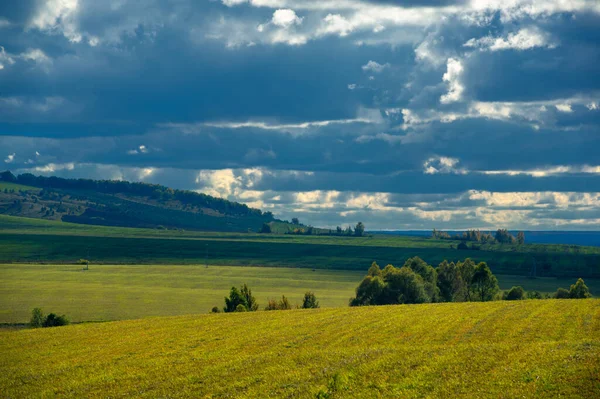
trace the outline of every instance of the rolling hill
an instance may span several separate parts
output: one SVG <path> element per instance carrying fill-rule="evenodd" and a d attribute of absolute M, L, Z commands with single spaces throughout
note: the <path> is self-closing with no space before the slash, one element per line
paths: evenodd
<path fill-rule="evenodd" d="M 600 389 L 600 300 L 541 300 L 435 304 L 195 315 L 103 323 L 83 324 L 45 329 L 0 330 L 0 390 L 5 397 L 230 397 L 362 398 L 395 397 L 410 398 L 433 397 L 456 398 L 589 398 L 596 397 Z"/>
<path fill-rule="evenodd" d="M 264 223 L 271 223 L 281 229 L 287 230 L 287 223 L 276 220 L 271 213 L 252 208 L 246 205 L 190 191 L 176 190 L 159 185 L 121 181 L 102 181 L 35 176 L 31 174 L 13 175 L 9 171 L 0 173 L 0 214 L 50 220 L 60 220 L 71 223 L 112 226 L 215 231 L 235 231 L 239 232 L 258 231 Z"/>

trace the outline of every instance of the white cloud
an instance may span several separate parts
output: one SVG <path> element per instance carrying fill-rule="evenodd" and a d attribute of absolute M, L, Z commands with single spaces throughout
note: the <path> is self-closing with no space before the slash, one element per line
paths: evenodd
<path fill-rule="evenodd" d="M 587 104 L 586 105 L 586 106 L 590 111 L 595 110 L 599 110 L 600 108 L 598 102 L 594 102 L 594 101 Z"/>
<path fill-rule="evenodd" d="M 443 156 L 434 156 L 436 157 L 431 157 L 424 162 L 423 167 L 423 172 L 426 174 L 435 174 L 439 173 L 443 174 L 447 174 L 451 173 L 456 174 L 466 174 L 467 172 L 465 169 L 456 167 L 460 161 L 456 158 L 447 157 Z"/>
<path fill-rule="evenodd" d="M 13 65 L 15 62 L 13 56 L 5 51 L 4 47 L 0 46 L 0 70 L 4 69 L 6 65 Z"/>
<path fill-rule="evenodd" d="M 384 71 L 385 69 L 390 67 L 390 63 L 380 64 L 374 61 L 370 60 L 367 64 L 362 66 L 362 70 L 365 71 L 375 73 L 380 73 Z"/>
<path fill-rule="evenodd" d="M 40 5 L 35 14 L 28 24 L 28 29 L 34 28 L 51 33 L 57 32 L 62 34 L 72 42 L 77 43 L 81 42 L 82 36 L 78 30 L 76 18 L 79 5 L 79 0 L 46 0 L 40 3 Z"/>
<path fill-rule="evenodd" d="M 462 95 L 464 91 L 464 87 L 461 82 L 462 74 L 464 69 L 460 60 L 455 58 L 449 58 L 447 61 L 447 72 L 443 76 L 443 81 L 447 83 L 448 89 L 448 93 L 441 96 L 440 102 L 444 104 L 460 101 L 462 99 Z"/>
<path fill-rule="evenodd" d="M 11 155 L 10 153 L 4 161 L 6 163 L 12 163 L 14 161 L 16 154 L 17 153 L 12 153 Z"/>
<path fill-rule="evenodd" d="M 302 25 L 303 18 L 297 16 L 294 10 L 288 9 L 278 9 L 273 13 L 272 22 L 275 25 L 281 27 L 285 29 L 289 28 L 294 25 Z"/>
<path fill-rule="evenodd" d="M 550 35 L 536 27 L 531 27 L 529 28 L 524 28 L 515 33 L 509 33 L 506 38 L 488 36 L 477 39 L 473 38 L 468 41 L 463 45 L 466 47 L 478 48 L 482 50 L 497 51 L 513 49 L 521 51 L 538 47 L 555 48 L 557 43 L 552 42 Z"/>
<path fill-rule="evenodd" d="M 555 106 L 558 111 L 566 113 L 572 113 L 573 111 L 571 107 L 571 104 L 566 103 L 564 104 L 556 104 Z"/>
<path fill-rule="evenodd" d="M 43 166 L 37 167 L 35 167 L 35 171 L 45 173 L 50 173 L 62 170 L 74 170 L 75 168 L 75 164 L 73 163 L 68 163 L 60 164 L 50 163 L 48 164 Z"/>
<path fill-rule="evenodd" d="M 319 31 L 319 35 L 336 34 L 341 37 L 345 37 L 355 29 L 352 23 L 339 14 L 328 14 L 323 20 L 324 24 Z"/>

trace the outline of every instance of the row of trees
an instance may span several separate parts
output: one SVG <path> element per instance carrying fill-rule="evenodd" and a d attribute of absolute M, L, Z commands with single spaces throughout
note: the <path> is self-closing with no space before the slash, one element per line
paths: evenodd
<path fill-rule="evenodd" d="M 432 233 L 432 237 L 438 239 L 469 241 L 485 244 L 487 243 L 492 244 L 497 243 L 518 244 L 520 245 L 525 243 L 525 236 L 523 231 L 518 232 L 516 237 L 507 230 L 505 229 L 498 229 L 494 235 L 490 233 L 482 232 L 478 230 L 469 230 L 465 231 L 460 234 L 453 234 L 451 235 L 447 232 L 433 229 Z"/>
<path fill-rule="evenodd" d="M 350 306 L 380 305 L 393 304 L 410 304 L 436 302 L 457 302 L 524 299 L 542 299 L 540 292 L 532 291 L 528 293 L 521 287 L 513 287 L 504 293 L 500 292 L 498 281 L 485 262 L 476 263 L 469 258 L 455 263 L 444 260 L 436 269 L 418 257 L 414 257 L 407 260 L 402 267 L 397 268 L 392 265 L 388 265 L 382 270 L 376 262 L 371 265 L 366 276 L 356 289 L 356 296 L 350 300 Z M 554 294 L 552 298 L 587 298 L 591 296 L 587 287 L 582 279 L 578 279 L 576 283 L 567 290 L 561 288 Z"/>
<path fill-rule="evenodd" d="M 237 312 L 246 312 L 259 310 L 259 305 L 246 283 L 238 289 L 234 286 L 231 288 L 229 296 L 225 298 L 225 305 L 222 311 L 226 313 Z M 268 303 L 263 310 L 288 310 L 294 308 L 285 295 L 282 295 L 281 299 L 268 299 Z M 309 291 L 305 293 L 301 306 L 295 304 L 295 308 L 304 308 L 302 309 L 317 308 L 321 307 L 314 293 Z M 221 309 L 216 306 L 210 310 L 214 313 L 220 313 Z"/>
<path fill-rule="evenodd" d="M 321 229 L 317 229 L 311 226 L 295 228 L 286 234 L 305 235 L 319 235 L 342 236 L 348 236 L 361 237 L 365 235 L 365 227 L 362 222 L 358 222 L 353 229 L 350 225 L 344 229 L 338 225 L 335 230 L 329 229 L 330 230 Z M 293 221 L 298 219 L 294 217 Z M 295 225 L 299 223 L 292 222 Z"/>

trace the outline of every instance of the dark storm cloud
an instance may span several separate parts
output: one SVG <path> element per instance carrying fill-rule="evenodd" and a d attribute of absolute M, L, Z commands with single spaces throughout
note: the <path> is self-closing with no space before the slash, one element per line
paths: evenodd
<path fill-rule="evenodd" d="M 276 1 L 272 3 L 168 0 L 128 1 L 75 1 L 35 0 L 0 4 L 0 163 L 9 169 L 67 176 L 141 180 L 212 193 L 276 210 L 287 217 L 296 208 L 312 224 L 330 225 L 363 215 L 382 227 L 390 227 L 391 214 L 399 226 L 427 227 L 429 222 L 456 228 L 494 224 L 498 216 L 473 209 L 489 206 L 488 200 L 464 194 L 476 190 L 492 193 L 536 192 L 589 193 L 600 192 L 600 74 L 600 7 L 592 3 L 543 2 L 533 7 L 525 0 L 475 9 L 470 2 L 441 0 L 399 2 L 382 0 L 343 2 L 304 2 Z M 529 212 L 533 224 L 555 218 L 572 223 L 593 223 L 599 216 L 581 206 L 541 209 L 555 199 L 543 196 L 525 204 L 494 205 L 495 212 L 506 212 L 507 221 L 524 226 L 523 212 Z M 320 201 L 305 204 L 295 193 L 322 190 Z M 335 191 L 338 200 L 325 210 L 318 203 L 330 201 L 323 193 Z M 350 204 L 361 203 L 365 194 L 379 205 L 366 209 Z M 226 191 L 215 192 L 218 179 L 231 182 Z"/>

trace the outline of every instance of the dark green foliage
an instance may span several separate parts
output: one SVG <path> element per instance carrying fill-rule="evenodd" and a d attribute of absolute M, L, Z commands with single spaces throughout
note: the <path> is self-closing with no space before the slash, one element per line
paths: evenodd
<path fill-rule="evenodd" d="M 437 273 L 434 268 L 419 257 L 412 257 L 407 260 L 403 266 L 408 267 L 417 274 L 421 276 L 424 282 L 424 288 L 426 292 L 429 299 L 428 301 L 435 302 L 439 301 L 439 289 L 437 286 Z"/>
<path fill-rule="evenodd" d="M 221 312 L 219 308 L 220 307 L 215 306 L 211 309 L 211 313 L 219 313 Z"/>
<path fill-rule="evenodd" d="M 543 298 L 542 294 L 538 291 L 534 290 L 530 291 L 527 291 L 527 299 L 543 299 Z"/>
<path fill-rule="evenodd" d="M 254 311 L 258 310 L 259 306 L 255 298 L 252 294 L 252 292 L 247 285 L 248 284 L 244 284 L 241 288 L 241 294 L 245 301 L 245 305 L 248 311 Z"/>
<path fill-rule="evenodd" d="M 379 266 L 376 262 L 373 262 L 367 273 L 367 276 L 376 277 L 382 277 L 382 272 Z"/>
<path fill-rule="evenodd" d="M 259 232 L 262 233 L 268 234 L 271 233 L 271 226 L 267 223 L 263 223 L 263 224 Z"/>
<path fill-rule="evenodd" d="M 33 308 L 32 313 L 30 321 L 30 326 L 33 328 L 38 328 L 43 327 L 44 320 L 44 316 L 43 312 L 41 308 Z"/>
<path fill-rule="evenodd" d="M 522 300 L 526 299 L 526 294 L 523 288 L 519 286 L 513 286 L 510 290 L 503 292 L 502 299 L 505 300 Z"/>
<path fill-rule="evenodd" d="M 476 295 L 477 300 L 484 301 L 492 300 L 499 290 L 497 278 L 491 273 L 491 271 L 485 262 L 480 262 L 475 268 L 472 280 L 472 288 Z"/>
<path fill-rule="evenodd" d="M 582 299 L 589 298 L 592 296 L 591 295 L 588 288 L 585 284 L 583 279 L 579 278 L 575 284 L 570 286 L 569 294 L 570 298 L 577 299 Z"/>
<path fill-rule="evenodd" d="M 473 278 L 475 271 L 475 264 L 470 258 L 466 258 L 464 262 L 458 262 L 457 267 L 462 283 L 459 289 L 459 292 L 455 293 L 456 300 L 461 301 L 470 301 L 474 300 L 474 289 Z"/>
<path fill-rule="evenodd" d="M 362 222 L 358 222 L 356 226 L 355 225 L 354 235 L 360 237 L 364 235 L 365 227 L 363 223 Z"/>
<path fill-rule="evenodd" d="M 516 239 L 518 244 L 521 245 L 525 243 L 525 236 L 523 231 L 519 231 Z"/>
<path fill-rule="evenodd" d="M 310 309 L 319 308 L 319 302 L 318 302 L 314 293 L 309 291 L 304 294 L 304 296 L 302 306 L 303 309 Z"/>
<path fill-rule="evenodd" d="M 448 263 L 445 259 L 437 268 L 437 283 L 440 293 L 440 300 L 444 302 L 451 302 L 459 300 L 463 285 L 464 285 L 462 279 L 459 269 L 453 262 Z"/>
<path fill-rule="evenodd" d="M 17 179 L 9 170 L 0 173 L 0 181 L 10 182 L 11 183 L 16 183 L 17 181 Z"/>
<path fill-rule="evenodd" d="M 498 229 L 495 235 L 495 238 L 497 242 L 502 243 L 514 244 L 517 242 L 516 238 L 505 229 Z"/>
<path fill-rule="evenodd" d="M 295 217 L 296 218 L 292 218 L 292 224 L 297 225 L 299 225 L 300 224 L 299 219 Z"/>
<path fill-rule="evenodd" d="M 432 298 L 427 295 L 423 278 L 418 274 L 413 271 L 410 267 L 404 266 L 398 269 L 390 265 L 384 269 L 384 276 L 386 283 L 380 304 L 413 304 L 430 302 Z"/>
<path fill-rule="evenodd" d="M 247 307 L 246 301 L 244 297 L 241 293 L 236 287 L 232 287 L 230 291 L 229 297 L 225 297 L 225 303 L 224 312 L 235 312 L 238 306 L 241 305 Z"/>
<path fill-rule="evenodd" d="M 69 324 L 69 322 L 67 318 L 63 315 L 59 316 L 53 313 L 50 313 L 46 318 L 43 323 L 42 327 L 51 327 L 64 326 Z"/>
<path fill-rule="evenodd" d="M 441 239 L 452 240 L 471 241 L 481 243 L 495 243 L 495 238 L 491 234 L 487 233 L 482 233 L 478 230 L 467 230 L 461 234 L 457 234 L 451 235 L 446 232 L 433 229 L 432 238 Z M 460 249 L 468 249 L 466 248 L 457 248 Z"/>
<path fill-rule="evenodd" d="M 467 244 L 464 242 L 462 242 L 458 244 L 457 249 L 460 250 L 467 250 L 469 249 Z"/>
<path fill-rule="evenodd" d="M 554 299 L 568 299 L 570 298 L 570 294 L 569 291 L 563 288 L 558 288 L 554 295 L 553 296 Z"/>

